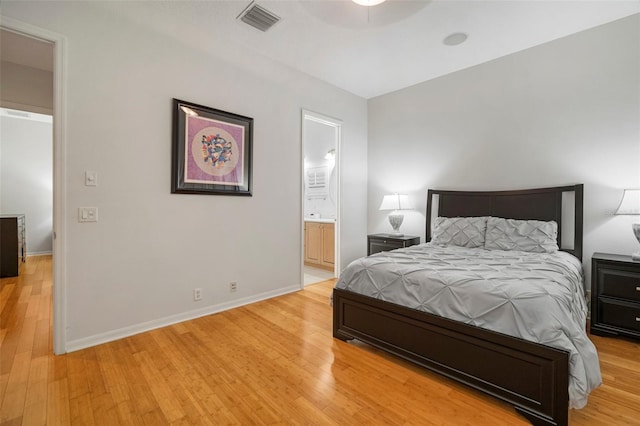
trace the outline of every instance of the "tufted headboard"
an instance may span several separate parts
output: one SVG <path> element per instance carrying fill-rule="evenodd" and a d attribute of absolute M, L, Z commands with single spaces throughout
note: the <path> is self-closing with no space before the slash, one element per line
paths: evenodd
<path fill-rule="evenodd" d="M 561 250 L 571 253 L 582 261 L 583 233 L 583 184 L 566 186 L 519 190 L 497 191 L 476 191 L 428 190 L 426 222 L 426 242 L 431 241 L 432 222 L 437 216 L 452 217 L 489 216 L 524 220 L 529 219 L 547 221 L 555 220 L 558 225 L 558 245 Z"/>

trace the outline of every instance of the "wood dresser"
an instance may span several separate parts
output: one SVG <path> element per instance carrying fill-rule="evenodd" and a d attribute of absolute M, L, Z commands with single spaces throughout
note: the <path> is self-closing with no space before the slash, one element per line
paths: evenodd
<path fill-rule="evenodd" d="M 19 272 L 19 266 L 26 261 L 26 238 L 25 215 L 22 214 L 18 215 L 0 215 L 0 277 L 11 277 L 18 276 Z"/>

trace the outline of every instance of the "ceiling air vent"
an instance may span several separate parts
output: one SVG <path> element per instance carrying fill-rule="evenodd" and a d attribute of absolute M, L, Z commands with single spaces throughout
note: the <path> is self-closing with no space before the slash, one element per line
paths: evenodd
<path fill-rule="evenodd" d="M 264 32 L 268 30 L 280 20 L 278 16 L 253 2 L 252 1 L 238 17 L 241 20 L 247 24 Z"/>

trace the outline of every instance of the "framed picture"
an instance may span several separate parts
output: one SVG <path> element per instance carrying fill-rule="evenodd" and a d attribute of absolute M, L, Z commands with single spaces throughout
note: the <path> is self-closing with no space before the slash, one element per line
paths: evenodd
<path fill-rule="evenodd" d="M 179 193 L 251 196 L 252 168 L 252 147 L 253 119 L 243 116 L 179 100 L 173 98 L 173 144 L 171 193 Z"/>

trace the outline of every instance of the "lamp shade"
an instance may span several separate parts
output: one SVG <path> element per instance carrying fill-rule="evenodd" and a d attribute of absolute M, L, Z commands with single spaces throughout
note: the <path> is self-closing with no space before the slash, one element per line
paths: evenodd
<path fill-rule="evenodd" d="M 385 195 L 379 208 L 379 210 L 407 210 L 412 209 L 409 199 L 408 195 L 404 194 L 392 194 L 390 195 Z"/>
<path fill-rule="evenodd" d="M 640 189 L 625 189 L 624 192 L 623 197 L 619 206 L 615 213 L 617 215 L 640 215 Z"/>

